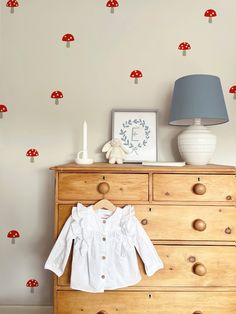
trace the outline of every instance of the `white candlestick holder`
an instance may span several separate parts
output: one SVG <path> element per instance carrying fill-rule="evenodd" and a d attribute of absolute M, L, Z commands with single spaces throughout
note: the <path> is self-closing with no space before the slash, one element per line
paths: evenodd
<path fill-rule="evenodd" d="M 93 159 L 89 158 L 88 159 L 87 152 L 88 151 L 81 151 L 77 153 L 77 158 L 75 160 L 76 163 L 79 164 L 91 164 L 93 163 Z M 81 157 L 82 155 L 82 159 Z"/>

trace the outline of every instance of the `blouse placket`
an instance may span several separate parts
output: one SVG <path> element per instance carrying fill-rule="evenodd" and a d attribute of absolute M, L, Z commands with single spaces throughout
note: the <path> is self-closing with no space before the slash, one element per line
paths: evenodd
<path fill-rule="evenodd" d="M 105 280 L 104 281 L 104 285 L 105 285 L 106 275 L 106 267 L 107 249 L 107 221 L 106 219 L 102 219 L 99 217 L 101 219 L 100 222 L 101 227 L 102 231 L 102 244 L 101 261 L 101 265 L 102 263 L 101 270 L 101 279 Z"/>

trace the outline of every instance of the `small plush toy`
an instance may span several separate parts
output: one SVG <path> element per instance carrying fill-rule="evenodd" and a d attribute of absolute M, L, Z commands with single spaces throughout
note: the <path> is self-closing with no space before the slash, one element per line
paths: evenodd
<path fill-rule="evenodd" d="M 113 164 L 117 162 L 118 164 L 122 164 L 124 159 L 125 155 L 129 153 L 129 152 L 122 144 L 121 140 L 117 138 L 115 138 L 105 144 L 102 149 L 102 152 L 106 152 L 106 158 L 109 159 L 109 163 Z"/>

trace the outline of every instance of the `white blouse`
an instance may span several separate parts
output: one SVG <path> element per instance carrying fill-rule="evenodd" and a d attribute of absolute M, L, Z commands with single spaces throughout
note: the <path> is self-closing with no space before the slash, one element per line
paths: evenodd
<path fill-rule="evenodd" d="M 95 210 L 92 205 L 87 207 L 78 202 L 77 207 L 73 207 L 71 215 L 66 222 L 45 264 L 45 268 L 54 272 L 58 276 L 62 276 L 71 250 L 72 240 L 74 240 L 70 288 L 90 292 L 104 292 L 104 290 L 110 290 L 129 286 L 135 284 L 141 280 L 141 276 L 139 270 L 135 248 L 144 262 L 146 273 L 149 277 L 164 266 L 152 243 L 139 221 L 135 216 L 134 207 L 129 204 L 122 208 L 118 207 L 114 212 L 104 209 Z"/>

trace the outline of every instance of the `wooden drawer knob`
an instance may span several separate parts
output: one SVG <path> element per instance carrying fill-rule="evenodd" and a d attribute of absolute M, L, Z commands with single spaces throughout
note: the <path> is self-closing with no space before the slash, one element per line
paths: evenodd
<path fill-rule="evenodd" d="M 204 231 L 206 228 L 207 227 L 206 222 L 201 219 L 197 219 L 193 221 L 193 228 L 197 231 Z"/>
<path fill-rule="evenodd" d="M 96 313 L 98 314 L 108 314 L 108 312 L 104 310 L 100 310 L 100 311 Z"/>
<path fill-rule="evenodd" d="M 207 271 L 206 267 L 202 264 L 200 263 L 195 263 L 197 264 L 193 265 L 193 270 L 194 274 L 199 275 L 197 276 L 202 276 L 206 275 Z"/>
<path fill-rule="evenodd" d="M 203 314 L 203 312 L 201 311 L 194 311 L 193 314 Z"/>
<path fill-rule="evenodd" d="M 147 225 L 148 224 L 148 220 L 146 219 L 142 219 L 141 222 L 142 225 Z"/>
<path fill-rule="evenodd" d="M 99 184 L 97 188 L 99 193 L 104 194 L 108 193 L 110 189 L 110 187 L 108 183 L 106 182 L 103 182 L 99 183 Z"/>
<path fill-rule="evenodd" d="M 202 195 L 206 193 L 206 186 L 204 184 L 198 183 L 194 185 L 193 188 L 193 192 L 198 195 Z"/>

